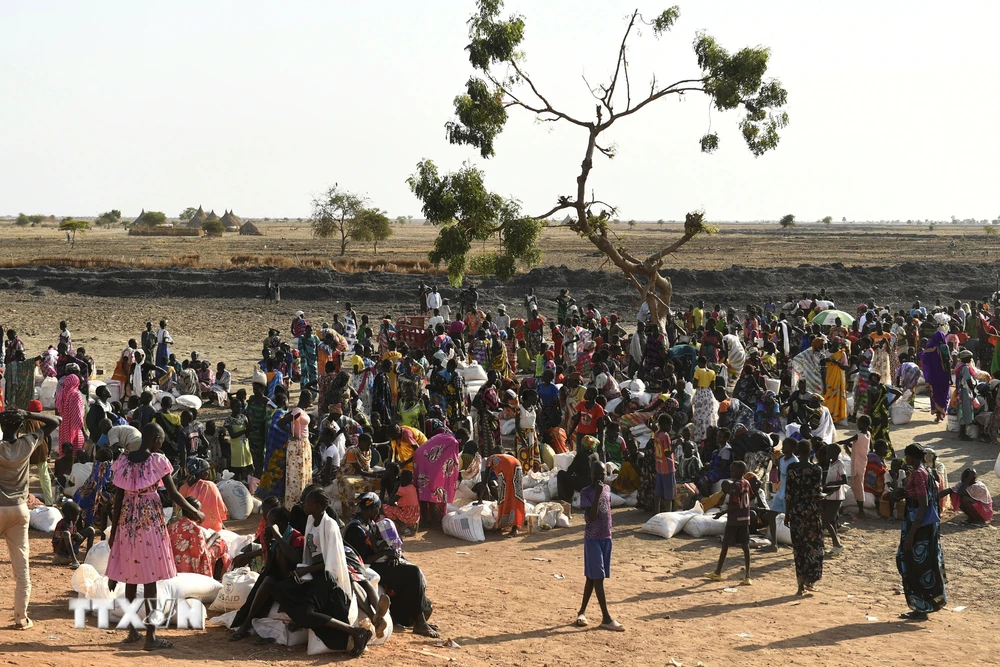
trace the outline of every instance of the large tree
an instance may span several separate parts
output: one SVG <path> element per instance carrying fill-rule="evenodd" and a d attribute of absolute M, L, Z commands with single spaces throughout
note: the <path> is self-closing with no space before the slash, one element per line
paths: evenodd
<path fill-rule="evenodd" d="M 71 248 L 75 248 L 75 241 L 77 232 L 86 231 L 89 226 L 89 222 L 85 220 L 81 220 L 68 218 L 64 218 L 61 222 L 59 228 L 60 230 L 70 232 L 71 234 Z"/>
<path fill-rule="evenodd" d="M 637 10 L 628 15 L 609 80 L 594 87 L 587 85 L 594 100 L 594 115 L 588 118 L 570 113 L 546 94 L 540 79 L 529 74 L 522 45 L 525 34 L 525 18 L 520 15 L 501 16 L 503 0 L 477 0 L 477 10 L 468 21 L 470 41 L 466 49 L 475 72 L 467 82 L 465 92 L 454 99 L 456 118 L 445 125 L 451 143 L 475 146 L 484 159 L 493 157 L 495 138 L 502 132 L 511 109 L 532 114 L 540 121 L 565 124 L 579 128 L 584 138 L 582 163 L 574 185 L 557 198 L 553 208 L 533 218 L 539 221 L 565 209 L 572 213 L 567 226 L 586 238 L 622 270 L 659 319 L 665 316 L 672 293 L 671 281 L 659 272 L 668 257 L 698 234 L 711 231 L 702 212 L 688 213 L 682 236 L 642 257 L 618 242 L 608 223 L 616 216 L 616 207 L 597 199 L 587 184 L 598 154 L 611 159 L 616 148 L 600 141 L 607 130 L 665 98 L 693 93 L 707 94 L 718 111 L 742 110 L 739 127 L 747 147 L 757 157 L 778 146 L 779 132 L 789 121 L 783 110 L 788 95 L 778 80 L 765 78 L 770 54 L 766 47 L 746 47 L 732 54 L 705 32 L 697 33 L 693 45 L 699 71 L 665 86 L 655 74 L 647 84 L 632 86 L 629 42 L 647 31 L 660 38 L 672 29 L 680 14 L 676 6 L 648 18 Z M 701 150 L 709 154 L 719 148 L 720 136 L 712 131 L 700 138 Z M 504 235 L 507 225 L 523 226 L 521 216 L 497 220 L 494 233 Z M 439 238 L 455 235 L 453 223 L 444 227 Z M 580 48 L 593 49 L 591 43 Z"/>
<path fill-rule="evenodd" d="M 351 237 L 350 223 L 364 207 L 368 200 L 364 196 L 341 189 L 337 183 L 326 191 L 312 200 L 313 212 L 311 220 L 313 236 L 326 239 L 339 237 L 340 245 L 340 255 L 344 256 Z"/>
<path fill-rule="evenodd" d="M 374 208 L 362 208 L 356 214 L 354 218 L 349 224 L 350 239 L 362 243 L 372 243 L 374 254 L 377 255 L 377 243 L 388 240 L 394 233 L 390 220 L 384 211 Z"/>

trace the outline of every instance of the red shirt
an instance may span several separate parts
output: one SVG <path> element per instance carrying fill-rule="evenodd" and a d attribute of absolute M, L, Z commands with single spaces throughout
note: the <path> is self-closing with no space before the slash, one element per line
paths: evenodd
<path fill-rule="evenodd" d="M 581 401 L 576 408 L 580 418 L 579 424 L 576 431 L 584 435 L 594 435 L 598 433 L 598 421 L 605 416 L 604 408 L 599 404 L 595 402 L 594 406 L 588 409 L 585 401 Z"/>

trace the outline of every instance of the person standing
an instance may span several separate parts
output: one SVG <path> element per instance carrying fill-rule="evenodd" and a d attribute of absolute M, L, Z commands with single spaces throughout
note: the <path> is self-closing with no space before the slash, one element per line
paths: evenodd
<path fill-rule="evenodd" d="M 585 513 L 586 523 L 584 541 L 584 572 L 586 581 L 581 606 L 574 625 L 584 628 L 588 623 L 585 613 L 592 593 L 596 591 L 602 614 L 601 628 L 617 632 L 624 632 L 625 628 L 611 617 L 607 605 L 604 584 L 604 580 L 610 576 L 610 569 L 612 549 L 612 521 L 610 501 L 610 488 L 604 483 L 605 475 L 604 465 L 599 460 L 592 460 L 590 468 L 592 483 L 582 490 L 580 496 L 580 504 Z"/>
<path fill-rule="evenodd" d="M 790 530 L 798 588 L 797 595 L 805 595 L 806 591 L 815 592 L 814 586 L 822 577 L 824 550 L 823 525 L 821 503 L 822 499 L 823 473 L 820 467 L 810 461 L 811 445 L 807 439 L 797 443 L 797 462 L 788 466 L 786 485 L 786 523 Z"/>
<path fill-rule="evenodd" d="M 145 360 L 155 360 L 155 350 L 157 343 L 157 334 L 153 330 L 153 322 L 146 322 L 146 327 L 141 336 L 141 345 Z"/>
<path fill-rule="evenodd" d="M 155 365 L 161 367 L 165 367 L 169 364 L 171 354 L 169 346 L 173 343 L 172 337 L 167 329 L 168 320 L 161 320 L 159 323 L 159 329 L 156 333 L 156 342 Z"/>
<path fill-rule="evenodd" d="M 3 439 L 0 443 L 0 534 L 5 539 L 14 576 L 14 625 L 16 629 L 25 630 L 34 626 L 28 615 L 27 610 L 31 592 L 29 565 L 29 541 L 28 537 L 29 515 L 26 502 L 28 494 L 29 471 L 29 461 L 36 448 L 57 430 L 61 421 L 59 417 L 20 410 L 10 410 L 0 414 Z M 33 433 L 15 437 L 24 420 L 31 420 L 40 424 L 41 428 Z"/>
<path fill-rule="evenodd" d="M 135 599 L 138 584 L 142 583 L 147 615 L 155 617 L 161 613 L 156 607 L 157 582 L 173 578 L 177 574 L 161 501 L 157 490 L 161 482 L 171 500 L 198 524 L 205 520 L 204 514 L 189 504 L 176 488 L 172 477 L 173 466 L 160 451 L 166 435 L 159 425 L 151 423 L 142 428 L 142 443 L 136 451 L 122 454 L 112 466 L 113 483 L 116 488 L 109 541 L 110 551 L 106 573 L 109 581 L 126 583 L 125 596 L 130 602 Z M 144 650 L 171 648 L 172 643 L 156 637 L 156 624 L 147 623 Z M 136 643 L 141 638 L 137 629 L 131 628 L 125 643 Z"/>
<path fill-rule="evenodd" d="M 897 570 L 902 580 L 903 593 L 910 611 L 899 615 L 901 619 L 919 621 L 926 620 L 929 613 L 938 611 L 944 607 L 947 601 L 945 586 L 947 580 L 940 541 L 940 516 L 938 508 L 939 490 L 934 476 L 924 465 L 924 449 L 916 444 L 910 444 L 904 450 L 906 464 L 912 468 L 903 488 L 895 492 L 895 500 L 905 497 L 906 505 L 896 557 Z"/>
<path fill-rule="evenodd" d="M 314 334 L 311 325 L 307 325 L 304 330 L 303 334 L 299 339 L 299 350 L 301 362 L 301 366 L 300 383 L 301 391 L 305 392 L 309 386 L 318 383 L 318 359 L 321 340 Z"/>

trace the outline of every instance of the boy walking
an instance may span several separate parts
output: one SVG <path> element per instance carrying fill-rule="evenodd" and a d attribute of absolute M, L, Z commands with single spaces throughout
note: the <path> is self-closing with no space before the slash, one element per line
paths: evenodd
<path fill-rule="evenodd" d="M 618 632 L 624 632 L 625 628 L 610 616 L 607 606 L 603 581 L 610 576 L 610 567 L 612 548 L 612 522 L 610 500 L 610 488 L 604 483 L 605 475 L 605 466 L 599 461 L 591 461 L 591 485 L 582 490 L 580 496 L 580 508 L 585 510 L 584 561 L 586 582 L 581 606 L 574 625 L 584 628 L 588 623 L 585 613 L 592 593 L 595 589 L 602 613 L 601 628 Z"/>
<path fill-rule="evenodd" d="M 745 563 L 745 575 L 742 585 L 752 585 L 750 570 L 749 531 L 751 509 L 751 486 L 749 481 L 745 480 L 746 466 L 741 460 L 731 464 L 731 480 L 723 481 L 723 491 L 728 497 L 728 509 L 719 516 L 727 515 L 727 524 L 724 536 L 722 549 L 716 570 L 706 576 L 707 580 L 722 581 L 721 571 L 730 545 L 739 545 L 743 548 Z"/>

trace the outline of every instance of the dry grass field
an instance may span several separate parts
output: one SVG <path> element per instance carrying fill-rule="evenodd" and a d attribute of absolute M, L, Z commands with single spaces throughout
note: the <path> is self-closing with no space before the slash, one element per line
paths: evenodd
<path fill-rule="evenodd" d="M 333 240 L 313 239 L 307 222 L 258 223 L 265 236 L 240 236 L 229 232 L 221 238 L 199 237 L 129 237 L 123 229 L 93 229 L 79 234 L 73 250 L 56 227 L 20 227 L 0 222 L 0 268 L 28 264 L 66 265 L 72 260 L 80 268 L 101 268 L 109 266 L 220 268 L 252 266 L 331 268 L 343 271 L 368 270 L 432 273 L 427 258 L 438 229 L 418 224 L 395 228 L 395 236 L 381 246 L 376 257 L 370 245 L 351 244 L 344 259 L 339 258 L 339 245 Z M 908 261 L 979 261 L 1000 254 L 1000 236 L 987 236 L 981 227 L 942 225 L 931 231 L 924 225 L 865 226 L 836 224 L 828 226 L 813 223 L 799 225 L 787 233 L 775 225 L 724 224 L 716 235 L 698 237 L 681 249 L 667 266 L 682 269 L 726 269 L 733 265 L 760 268 L 839 262 L 848 266 L 897 264 Z M 598 269 L 604 260 L 589 242 L 565 228 L 544 229 L 541 240 L 542 266 Z M 623 225 L 612 226 L 623 242 L 638 253 L 667 245 L 682 232 L 679 224 L 638 224 L 634 229 Z"/>

